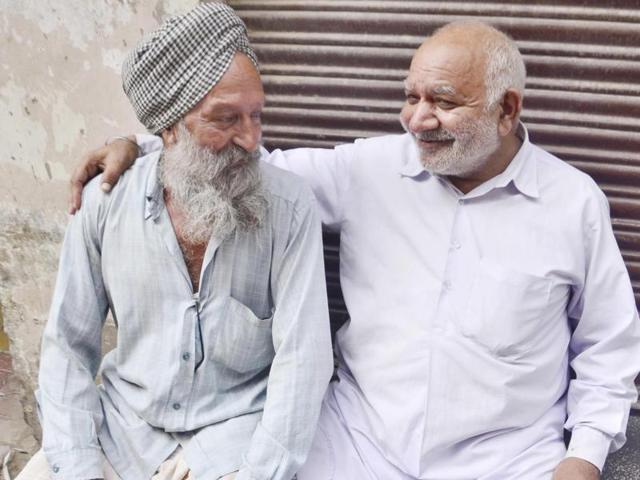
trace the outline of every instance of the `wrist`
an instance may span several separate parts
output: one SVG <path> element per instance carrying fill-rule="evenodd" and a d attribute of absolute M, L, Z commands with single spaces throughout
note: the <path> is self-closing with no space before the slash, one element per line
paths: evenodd
<path fill-rule="evenodd" d="M 136 136 L 123 136 L 117 135 L 119 136 L 114 136 L 108 137 L 105 142 L 105 146 L 109 145 L 114 142 L 119 141 L 125 142 L 132 146 L 136 148 L 136 159 L 140 154 L 140 148 L 136 140 Z"/>

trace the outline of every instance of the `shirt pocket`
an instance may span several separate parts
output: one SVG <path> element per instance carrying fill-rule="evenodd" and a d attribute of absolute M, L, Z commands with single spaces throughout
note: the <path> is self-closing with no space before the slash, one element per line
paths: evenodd
<path fill-rule="evenodd" d="M 474 340 L 499 357 L 522 356 L 532 344 L 545 317 L 545 312 L 548 306 L 551 287 L 551 281 L 545 278 L 485 261 L 481 261 L 477 270 L 470 289 L 467 302 L 458 319 L 459 326 L 463 335 Z"/>
<path fill-rule="evenodd" d="M 214 361 L 229 369 L 242 374 L 263 370 L 271 364 L 274 356 L 274 350 L 272 336 L 272 317 L 262 319 L 257 317 L 248 307 L 232 297 L 227 297 L 223 307 L 219 327 L 216 332 L 211 356 Z"/>

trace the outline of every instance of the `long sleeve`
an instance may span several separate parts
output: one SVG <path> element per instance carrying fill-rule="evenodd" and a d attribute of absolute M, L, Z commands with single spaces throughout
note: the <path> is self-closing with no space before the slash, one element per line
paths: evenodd
<path fill-rule="evenodd" d="M 288 243 L 282 256 L 274 267 L 271 284 L 275 306 L 272 331 L 275 353 L 267 385 L 267 397 L 262 418 L 255 431 L 245 458 L 245 465 L 238 474 L 237 480 L 290 480 L 305 460 L 313 439 L 323 397 L 333 368 L 323 264 L 320 224 L 311 191 L 305 190 L 306 197 L 297 205 Z"/>
<path fill-rule="evenodd" d="M 598 189 L 593 204 L 588 206 L 585 236 L 585 258 L 586 268 L 583 286 L 575 292 L 568 314 L 574 323 L 574 331 L 570 345 L 572 358 L 571 364 L 577 377 L 570 382 L 568 393 L 568 418 L 565 427 L 573 432 L 567 455 L 582 458 L 592 463 L 602 470 L 607 454 L 620 448 L 625 443 L 625 433 L 630 407 L 637 395 L 634 380 L 640 369 L 640 324 L 629 277 L 612 231 L 606 198 Z"/>
<path fill-rule="evenodd" d="M 322 223 L 325 227 L 338 232 L 344 219 L 345 194 L 349 190 L 351 161 L 357 149 L 356 144 L 347 144 L 330 149 L 308 148 L 301 148 L 284 151 L 276 150 L 267 156 L 263 155 L 264 160 L 278 167 L 292 172 L 303 178 L 310 186 L 317 200 Z"/>
<path fill-rule="evenodd" d="M 101 274 L 101 259 L 96 222 L 90 219 L 95 216 L 95 208 L 88 201 L 81 211 L 71 219 L 64 239 L 56 285 L 48 321 L 43 335 L 39 379 L 39 389 L 37 395 L 43 429 L 43 449 L 49 463 L 53 479 L 78 480 L 102 478 L 102 455 L 97 436 L 97 432 L 102 422 L 102 410 L 95 379 L 101 360 L 101 334 L 108 307 Z M 95 190 L 95 184 L 86 190 Z"/>

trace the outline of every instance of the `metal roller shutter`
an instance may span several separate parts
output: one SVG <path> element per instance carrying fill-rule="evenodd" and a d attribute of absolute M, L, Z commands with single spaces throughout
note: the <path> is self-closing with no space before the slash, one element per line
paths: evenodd
<path fill-rule="evenodd" d="M 413 52 L 426 35 L 442 24 L 458 19 L 479 18 L 504 30 L 517 41 L 529 69 L 523 119 L 529 128 L 533 141 L 594 177 L 609 198 L 616 235 L 631 275 L 638 305 L 640 301 L 640 11 L 637 0 L 589 1 L 499 1 L 487 2 L 433 1 L 231 0 L 231 4 L 247 23 L 251 39 L 260 59 L 268 103 L 264 118 L 264 136 L 267 147 L 329 146 L 361 137 L 401 131 L 397 118 L 403 99 L 402 84 Z M 328 282 L 334 324 L 342 321 L 346 314 L 340 293 L 337 271 L 337 237 L 326 235 Z"/>

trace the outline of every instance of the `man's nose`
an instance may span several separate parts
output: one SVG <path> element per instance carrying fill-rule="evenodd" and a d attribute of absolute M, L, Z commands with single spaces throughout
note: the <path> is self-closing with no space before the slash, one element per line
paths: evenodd
<path fill-rule="evenodd" d="M 439 121 L 434 112 L 434 107 L 432 103 L 424 101 L 420 101 L 415 107 L 412 114 L 408 125 L 411 132 L 418 133 L 422 131 L 433 130 L 439 128 Z"/>
<path fill-rule="evenodd" d="M 259 122 L 257 124 L 253 119 L 249 118 L 242 122 L 237 126 L 237 130 L 233 140 L 236 145 L 248 152 L 252 152 L 258 148 L 261 140 L 261 126 Z"/>

